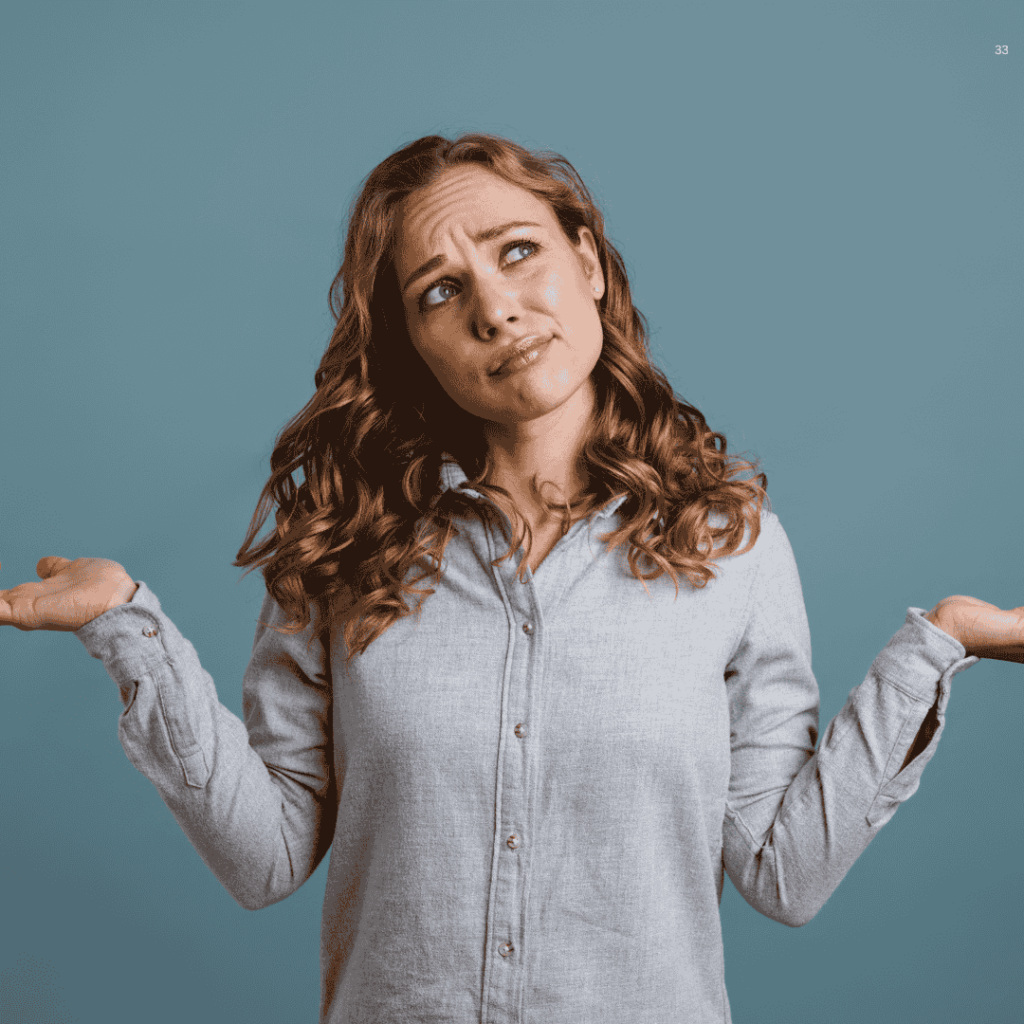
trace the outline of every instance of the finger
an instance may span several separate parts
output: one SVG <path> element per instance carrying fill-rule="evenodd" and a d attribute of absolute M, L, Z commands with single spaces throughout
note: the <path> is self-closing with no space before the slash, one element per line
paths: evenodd
<path fill-rule="evenodd" d="M 36 568 L 37 575 L 42 579 L 45 579 L 71 564 L 71 560 L 58 556 L 45 556 L 38 561 Z"/>

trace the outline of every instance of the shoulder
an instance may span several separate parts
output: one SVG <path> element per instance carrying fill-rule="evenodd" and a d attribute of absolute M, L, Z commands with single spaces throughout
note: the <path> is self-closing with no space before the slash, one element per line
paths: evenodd
<path fill-rule="evenodd" d="M 776 555 L 781 551 L 791 551 L 787 535 L 777 515 L 769 509 L 762 508 L 756 521 L 748 521 L 745 525 L 742 541 L 736 548 L 735 552 L 715 560 L 724 562 L 733 559 L 745 559 L 749 561 L 756 561 Z M 729 524 L 729 518 L 721 512 L 714 511 L 709 514 L 708 523 L 714 529 L 726 528 Z"/>
<path fill-rule="evenodd" d="M 762 510 L 756 522 L 756 532 L 752 523 L 747 523 L 742 542 L 733 553 L 715 559 L 716 574 L 720 580 L 719 586 L 733 591 L 747 605 L 756 594 L 775 593 L 780 585 L 786 593 L 799 590 L 799 574 L 793 550 L 785 530 L 778 516 L 770 510 Z"/>

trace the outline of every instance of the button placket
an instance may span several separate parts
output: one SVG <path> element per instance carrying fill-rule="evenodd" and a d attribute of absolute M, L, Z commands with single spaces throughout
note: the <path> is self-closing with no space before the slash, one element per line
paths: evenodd
<path fill-rule="evenodd" d="M 521 719 L 529 719 L 537 683 L 540 609 L 534 606 L 532 588 L 512 588 L 512 574 L 503 574 L 500 581 L 508 602 L 512 628 L 510 650 L 512 669 L 508 677 L 508 702 L 502 712 L 509 715 L 505 729 L 511 724 L 512 737 L 503 732 L 500 799 L 496 808 L 501 830 L 494 837 L 494 904 L 488 927 L 494 927 L 495 941 L 487 960 L 497 954 L 504 967 L 485 969 L 485 1004 L 491 1008 L 484 1019 L 498 1019 L 491 1014 L 519 1004 L 523 994 L 523 967 L 512 937 L 523 938 L 523 904 L 532 858 L 525 846 L 524 835 L 531 825 L 527 815 L 530 750 L 523 741 L 528 729 Z M 515 623 L 522 629 L 523 642 L 516 641 Z"/>

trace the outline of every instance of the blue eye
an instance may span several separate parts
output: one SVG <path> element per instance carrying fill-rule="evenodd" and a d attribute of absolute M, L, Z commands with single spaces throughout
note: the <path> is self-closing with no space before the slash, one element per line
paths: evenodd
<path fill-rule="evenodd" d="M 538 247 L 535 243 L 528 241 L 517 242 L 508 252 L 509 257 L 518 250 L 527 250 L 526 254 L 515 259 L 511 259 L 510 262 L 519 262 L 531 255 L 536 251 Z"/>
<path fill-rule="evenodd" d="M 419 301 L 420 310 L 424 312 L 432 309 L 436 309 L 445 304 L 460 292 L 460 285 L 450 280 L 442 280 L 430 286 L 422 295 Z M 540 244 L 528 239 L 522 239 L 507 245 L 504 249 L 506 264 L 514 264 L 525 260 L 535 255 L 541 248 Z"/>
<path fill-rule="evenodd" d="M 456 294 L 456 286 L 449 282 L 441 282 L 428 289 L 422 296 L 421 302 L 424 307 L 428 307 L 441 305 Z"/>

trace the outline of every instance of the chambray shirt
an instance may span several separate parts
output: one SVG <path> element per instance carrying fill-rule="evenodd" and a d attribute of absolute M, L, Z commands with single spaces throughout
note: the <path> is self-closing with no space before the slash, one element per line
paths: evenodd
<path fill-rule="evenodd" d="M 717 578 L 698 590 L 681 578 L 678 598 L 667 575 L 644 585 L 630 574 L 624 546 L 608 552 L 599 535 L 615 527 L 622 495 L 571 528 L 524 584 L 516 580 L 513 560 L 491 567 L 508 542 L 470 516 L 446 551 L 443 580 L 416 615 L 398 621 L 346 667 L 342 636 L 305 648 L 312 629 L 290 637 L 259 625 L 243 683 L 245 724 L 218 702 L 213 681 L 144 582 L 131 601 L 98 617 L 75 634 L 118 684 L 124 706 L 118 733 L 129 759 L 155 786 L 208 866 L 243 908 L 264 907 L 293 893 L 331 850 L 323 913 L 321 1023 L 330 1024 L 720 1024 L 729 1022 L 719 910 L 725 872 L 752 907 L 789 926 L 810 920 L 878 830 L 914 791 L 940 737 L 952 675 L 978 660 L 913 608 L 816 746 L 818 702 L 806 616 L 793 552 L 775 514 L 764 512 L 760 537 L 749 552 L 719 559 Z M 933 731 L 925 750 L 900 769 L 926 717 Z M 268 594 L 260 618 L 282 624 L 286 617 Z M 466 481 L 456 464 L 445 465 L 443 487 Z"/>

